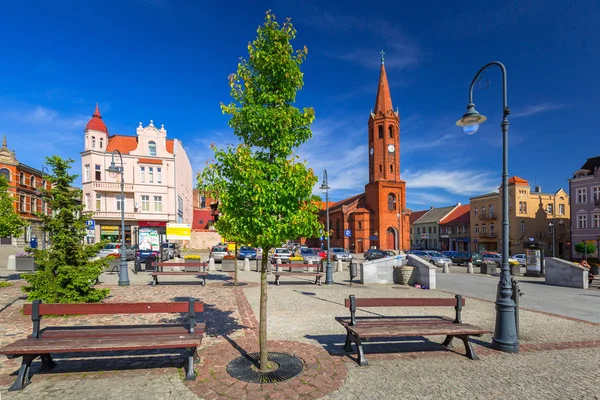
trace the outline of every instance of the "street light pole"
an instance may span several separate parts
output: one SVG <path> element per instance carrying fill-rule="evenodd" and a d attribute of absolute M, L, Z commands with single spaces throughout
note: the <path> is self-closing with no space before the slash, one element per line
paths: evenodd
<path fill-rule="evenodd" d="M 119 271 L 119 277 L 118 286 L 129 286 L 130 284 L 127 266 L 125 242 L 125 222 L 124 209 L 125 205 L 124 198 L 124 166 L 122 156 L 119 150 L 115 149 L 112 153 L 112 158 L 110 166 L 105 170 L 110 173 L 119 173 L 121 176 L 121 185 L 120 183 L 121 191 L 121 247 L 120 251 L 121 255 Z M 114 155 L 115 151 L 119 155 L 121 164 L 120 168 L 115 165 Z"/>
<path fill-rule="evenodd" d="M 42 181 L 42 189 L 45 190 L 46 186 L 44 178 L 44 173 L 49 176 L 47 167 L 44 165 L 42 165 L 42 177 L 41 175 Z M 45 227 L 42 227 L 42 250 L 46 250 L 46 234 Z M 46 214 L 45 205 L 44 194 L 41 190 L 40 192 L 42 193 L 41 198 L 41 202 L 42 212 L 45 216 Z"/>
<path fill-rule="evenodd" d="M 502 263 L 496 301 L 496 321 L 492 347 L 503 352 L 512 353 L 519 353 L 519 344 L 516 326 L 516 305 L 513 299 L 513 293 L 509 263 L 509 232 L 508 209 L 508 129 L 509 125 L 507 117 L 511 112 L 507 104 L 507 75 L 505 66 L 499 62 L 495 61 L 487 64 L 478 71 L 471 83 L 469 93 L 469 101 L 467 107 L 467 111 L 456 124 L 462 127 L 465 133 L 470 135 L 476 133 L 481 123 L 485 122 L 487 118 L 476 111 L 473 101 L 473 89 L 480 76 L 491 67 L 496 66 L 500 69 L 502 74 L 503 102 L 501 129 L 502 129 L 502 157 L 503 161 L 502 180 Z"/>
<path fill-rule="evenodd" d="M 330 187 L 328 185 L 327 171 L 324 169 L 324 177 L 323 182 L 320 188 L 326 195 L 326 220 L 327 242 L 327 252 L 326 275 L 326 279 L 325 284 L 333 284 L 332 267 L 330 261 L 330 235 L 329 212 L 329 199 L 328 195 Z"/>
<path fill-rule="evenodd" d="M 555 224 L 551 222 L 548 224 L 551 229 L 552 237 L 552 257 L 554 258 L 556 257 L 555 250 Z"/>
<path fill-rule="evenodd" d="M 397 238 L 398 242 L 398 250 L 400 255 L 401 247 L 401 240 L 400 235 L 402 230 L 400 217 L 401 219 L 401 214 L 399 213 L 397 213 L 398 223 L 398 234 Z"/>

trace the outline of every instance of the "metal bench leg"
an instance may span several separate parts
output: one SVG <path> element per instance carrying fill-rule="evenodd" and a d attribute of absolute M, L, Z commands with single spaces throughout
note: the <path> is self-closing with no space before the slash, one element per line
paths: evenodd
<path fill-rule="evenodd" d="M 452 348 L 453 347 L 452 342 L 454 336 L 450 335 L 449 334 L 441 345 L 444 347 L 448 348 Z"/>
<path fill-rule="evenodd" d="M 186 371 L 185 381 L 192 381 L 196 379 L 196 378 L 194 370 L 194 360 L 196 353 L 197 348 L 192 348 L 189 352 L 188 358 L 184 368 Z"/>
<path fill-rule="evenodd" d="M 200 357 L 198 353 L 198 349 L 196 348 L 193 353 L 194 354 L 193 358 L 194 364 L 198 364 L 200 361 Z"/>
<path fill-rule="evenodd" d="M 345 344 L 343 348 L 345 352 L 350 352 L 352 351 L 352 347 L 351 346 L 352 340 L 350 332 L 347 332 L 347 334 Z"/>
<path fill-rule="evenodd" d="M 41 369 L 44 370 L 50 370 L 54 368 L 57 364 L 53 361 L 50 354 L 42 354 L 41 357 L 42 366 Z"/>
<path fill-rule="evenodd" d="M 321 276 L 317 276 L 318 286 L 319 286 L 323 285 L 321 283 Z"/>
<path fill-rule="evenodd" d="M 204 274 L 202 277 L 202 286 L 206 286 L 206 277 Z"/>
<path fill-rule="evenodd" d="M 361 340 L 357 337 L 353 335 L 352 335 L 357 347 L 358 353 L 358 362 L 359 366 L 367 366 L 369 365 L 364 355 L 364 353 Z"/>
<path fill-rule="evenodd" d="M 38 355 L 24 355 L 23 357 L 21 366 L 19 370 L 17 378 L 13 384 L 8 390 L 11 391 L 21 390 L 25 387 L 30 383 L 29 375 L 30 367 L 32 362 Z"/>
<path fill-rule="evenodd" d="M 279 283 L 280 277 L 281 276 L 277 275 L 275 277 L 275 283 L 278 287 L 279 285 Z"/>
<path fill-rule="evenodd" d="M 156 276 L 153 276 L 152 286 L 155 286 L 159 284 L 158 280 L 158 276 L 154 275 Z"/>
<path fill-rule="evenodd" d="M 470 342 L 469 341 L 469 335 L 460 335 L 462 336 L 457 336 L 463 341 L 466 351 L 466 353 L 467 357 L 473 360 L 479 360 L 479 358 L 476 354 Z"/>

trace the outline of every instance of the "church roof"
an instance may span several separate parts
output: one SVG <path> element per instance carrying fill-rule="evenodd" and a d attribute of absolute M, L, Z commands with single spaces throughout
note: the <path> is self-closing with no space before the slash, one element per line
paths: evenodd
<path fill-rule="evenodd" d="M 355 195 L 337 202 L 333 204 L 330 203 L 330 212 L 335 211 L 340 209 L 344 206 L 348 206 L 354 203 L 359 201 L 363 196 L 364 198 L 364 193 L 360 193 L 362 194 Z"/>
<path fill-rule="evenodd" d="M 96 103 L 96 108 L 94 113 L 92 117 L 88 122 L 86 125 L 85 130 L 94 130 L 104 132 L 108 134 L 108 130 L 105 124 L 102 120 L 102 117 L 99 111 L 98 103 Z"/>
<path fill-rule="evenodd" d="M 388 81 L 384 64 L 384 60 L 382 55 L 380 74 L 379 82 L 374 110 L 373 111 L 376 115 L 380 111 L 385 114 L 389 111 L 393 111 L 393 109 L 390 91 Z"/>
<path fill-rule="evenodd" d="M 458 206 L 454 205 L 452 206 L 437 208 L 433 207 L 424 214 L 424 215 L 414 222 L 416 224 L 433 223 L 437 223 L 445 217 Z"/>

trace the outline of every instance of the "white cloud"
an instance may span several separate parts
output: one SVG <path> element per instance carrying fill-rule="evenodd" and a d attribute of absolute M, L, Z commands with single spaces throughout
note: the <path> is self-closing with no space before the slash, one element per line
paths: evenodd
<path fill-rule="evenodd" d="M 431 169 L 414 172 L 407 170 L 402 173 L 402 177 L 407 183 L 407 193 L 412 189 L 442 189 L 450 193 L 458 195 L 476 195 L 495 191 L 499 185 L 497 178 L 493 173 L 479 170 L 455 170 Z"/>
<path fill-rule="evenodd" d="M 550 111 L 556 110 L 563 109 L 567 107 L 567 105 L 556 103 L 541 103 L 539 104 L 527 106 L 521 109 L 518 109 L 519 111 L 511 113 L 510 116 L 515 117 L 524 117 L 538 114 L 543 113 Z"/>
<path fill-rule="evenodd" d="M 448 197 L 437 194 L 426 192 L 407 191 L 406 194 L 408 204 L 427 205 L 427 206 L 436 205 L 451 205 L 456 203 L 454 200 Z"/>

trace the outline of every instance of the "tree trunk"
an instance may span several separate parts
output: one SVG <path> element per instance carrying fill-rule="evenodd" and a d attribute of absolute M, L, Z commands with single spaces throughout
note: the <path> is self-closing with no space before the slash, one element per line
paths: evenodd
<path fill-rule="evenodd" d="M 234 266 L 235 264 L 234 277 L 234 281 L 233 285 L 236 286 L 238 285 L 238 262 L 237 253 L 238 255 L 237 241 L 235 244 L 234 257 L 235 255 L 235 261 Z"/>
<path fill-rule="evenodd" d="M 261 372 L 266 372 L 269 370 L 268 361 L 267 336 L 267 269 L 268 257 L 263 257 L 261 261 L 261 275 L 260 298 L 259 332 L 260 363 L 259 368 Z"/>

